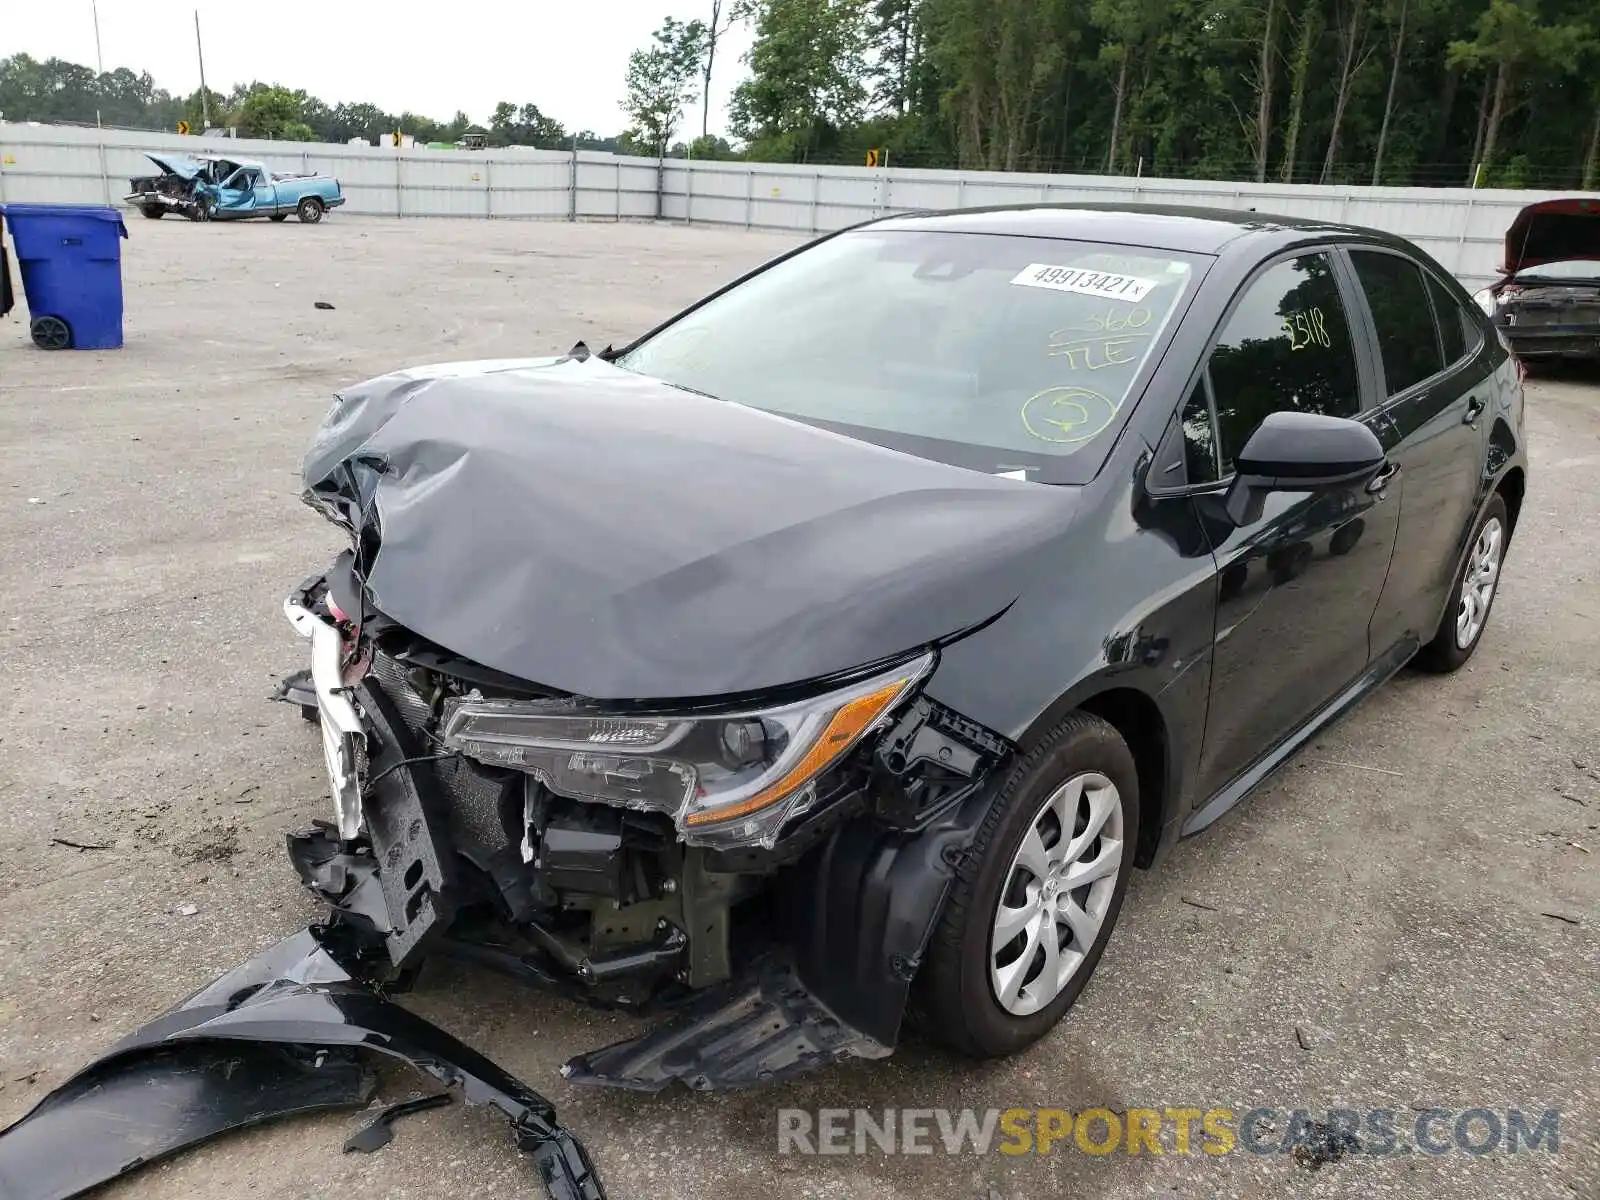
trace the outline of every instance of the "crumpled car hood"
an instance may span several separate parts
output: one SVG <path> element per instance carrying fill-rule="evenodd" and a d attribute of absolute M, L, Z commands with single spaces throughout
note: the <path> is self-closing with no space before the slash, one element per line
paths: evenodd
<path fill-rule="evenodd" d="M 636 375 L 593 356 L 430 366 L 383 376 L 343 392 L 317 435 L 302 467 L 308 502 L 339 509 L 354 530 L 378 529 L 378 552 L 364 567 L 369 600 L 382 614 L 458 655 L 545 687 L 599 699 L 705 698 L 817 680 L 947 638 L 1003 612 L 1034 575 L 1041 547 L 1065 531 L 1077 491 L 988 475 L 912 456 Z"/>
<path fill-rule="evenodd" d="M 165 173 L 171 174 L 185 180 L 190 180 L 200 173 L 200 164 L 186 159 L 175 157 L 161 157 L 154 154 L 148 154 L 145 156 Z"/>
<path fill-rule="evenodd" d="M 1534 203 L 1522 209 L 1506 232 L 1503 271 L 1507 276 L 1528 268 L 1556 262 L 1579 260 L 1600 260 L 1600 200 L 1585 198 L 1564 198 Z"/>

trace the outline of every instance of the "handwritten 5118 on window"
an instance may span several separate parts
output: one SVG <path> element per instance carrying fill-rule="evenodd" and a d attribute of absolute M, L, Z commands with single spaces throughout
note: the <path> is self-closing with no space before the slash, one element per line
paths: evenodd
<path fill-rule="evenodd" d="M 1289 336 L 1292 350 L 1297 351 L 1312 346 L 1331 348 L 1332 343 L 1326 327 L 1323 313 L 1319 306 L 1308 309 L 1284 311 L 1281 327 Z"/>

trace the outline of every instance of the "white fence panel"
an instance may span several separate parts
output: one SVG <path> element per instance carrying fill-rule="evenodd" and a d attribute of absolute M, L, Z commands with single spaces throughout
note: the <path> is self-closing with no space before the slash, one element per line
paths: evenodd
<path fill-rule="evenodd" d="M 1505 230 L 1522 206 L 1557 193 L 1456 189 L 1334 187 L 1173 179 L 861 168 L 760 163 L 667 161 L 596 153 L 507 149 L 479 152 L 181 137 L 175 134 L 0 123 L 0 201 L 121 204 L 130 177 L 155 172 L 145 151 L 178 155 L 210 153 L 263 161 L 274 171 L 319 171 L 339 178 L 349 214 L 566 219 L 662 219 L 812 234 L 901 211 L 1025 203 L 1171 204 L 1257 211 L 1375 227 L 1412 239 L 1471 286 L 1495 278 Z"/>

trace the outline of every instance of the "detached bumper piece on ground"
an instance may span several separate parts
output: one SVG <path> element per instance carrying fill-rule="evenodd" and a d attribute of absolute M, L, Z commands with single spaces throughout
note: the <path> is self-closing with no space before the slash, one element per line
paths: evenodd
<path fill-rule="evenodd" d="M 524 1084 L 441 1029 L 385 999 L 366 983 L 359 950 L 343 931 L 317 928 L 298 933 L 227 974 L 121 1042 L 41 1101 L 31 1112 L 0 1134 L 0 1195 L 9 1200 L 64 1200 L 224 1133 L 292 1114 L 362 1107 L 371 1096 L 374 1083 L 363 1052 L 396 1058 L 461 1093 L 469 1104 L 490 1104 L 509 1119 L 513 1136 L 552 1200 L 603 1200 L 603 1188 L 581 1145 L 557 1123 L 552 1105 Z"/>

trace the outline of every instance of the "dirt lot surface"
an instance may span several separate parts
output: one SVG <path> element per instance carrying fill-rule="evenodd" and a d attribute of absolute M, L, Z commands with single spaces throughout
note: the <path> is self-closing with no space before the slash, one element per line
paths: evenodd
<path fill-rule="evenodd" d="M 1269 781 L 1253 799 L 1136 883 L 1098 975 L 1064 1026 L 1019 1059 L 973 1067 L 912 1041 L 887 1062 L 846 1066 L 756 1093 L 643 1097 L 571 1087 L 557 1073 L 570 1054 L 628 1035 L 637 1024 L 453 968 L 431 967 L 407 1002 L 545 1091 L 590 1148 L 614 1197 L 1042 1198 L 1046 1197 L 1600 1197 L 1600 386 L 1569 377 L 1529 385 L 1532 483 L 1487 638 L 1470 668 L 1445 680 L 1406 673 Z M 0 324 L 0 655 L 0 1126 L 114 1039 L 316 915 L 283 857 L 282 831 L 329 812 L 312 730 L 266 695 L 306 654 L 278 608 L 286 590 L 328 559 L 339 540 L 296 496 L 300 454 L 335 388 L 402 364 L 540 353 L 626 336 L 791 243 L 773 236 L 668 227 L 362 220 L 336 215 L 320 226 L 133 221 L 126 249 L 127 347 L 116 353 L 35 352 L 17 315 Z M 1404 1129 L 1426 1108 L 1563 1109 L 1559 1153 L 1346 1156 L 1313 1171 L 1287 1155 L 1087 1155 L 1068 1145 L 1046 1156 L 779 1156 L 777 1108 L 1260 1106 L 1288 1109 L 1395 1108 Z M 339 1153 L 358 1117 L 305 1118 L 224 1140 L 111 1188 L 113 1197 L 524 1197 L 540 1194 L 496 1115 L 459 1107 L 402 1121 L 395 1144 L 371 1157 Z M 386 1075 L 384 1098 L 408 1095 L 413 1079 Z"/>

